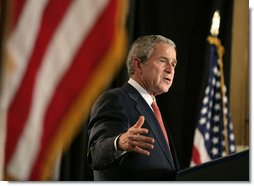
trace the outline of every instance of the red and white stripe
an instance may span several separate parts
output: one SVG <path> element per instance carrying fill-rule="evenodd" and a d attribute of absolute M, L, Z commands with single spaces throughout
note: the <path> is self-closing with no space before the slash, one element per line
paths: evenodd
<path fill-rule="evenodd" d="M 212 159 L 209 156 L 205 147 L 205 143 L 204 139 L 202 135 L 198 129 L 195 130 L 194 142 L 192 151 L 192 155 L 191 166 L 199 165 L 199 164 L 210 161 Z"/>
<path fill-rule="evenodd" d="M 63 121 L 70 111 L 75 105 L 85 88 L 90 86 L 90 79 L 96 71 L 108 50 L 108 47 L 112 45 L 116 33 L 115 26 L 115 20 L 117 4 L 117 0 L 77 0 L 73 1 L 69 0 L 28 0 L 20 4 L 18 15 L 14 29 L 7 44 L 7 50 L 9 63 L 11 67 L 4 75 L 3 91 L 1 95 L 1 118 L 2 122 L 7 124 L 7 131 L 5 160 L 6 172 L 7 175 L 19 180 L 40 180 L 42 176 L 43 163 L 47 163 L 50 150 L 57 143 L 59 154 L 61 151 L 61 145 L 65 145 L 66 140 L 59 142 L 54 142 L 60 139 L 60 133 Z M 102 75 L 98 78 L 107 78 Z M 62 138 L 66 138 L 63 134 Z"/>

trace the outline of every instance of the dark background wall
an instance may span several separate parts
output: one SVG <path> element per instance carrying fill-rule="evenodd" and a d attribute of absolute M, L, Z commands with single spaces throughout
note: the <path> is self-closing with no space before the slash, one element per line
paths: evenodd
<path fill-rule="evenodd" d="M 178 63 L 176 70 L 174 82 L 168 93 L 158 96 L 158 105 L 160 106 L 162 114 L 172 133 L 175 144 L 180 165 L 182 169 L 189 167 L 191 156 L 193 137 L 201 99 L 200 95 L 203 91 L 203 83 L 206 73 L 208 63 L 206 60 L 207 50 L 206 52 L 207 43 L 206 39 L 210 32 L 211 21 L 213 13 L 216 9 L 220 9 L 221 19 L 221 24 L 219 37 L 225 47 L 224 64 L 225 82 L 228 90 L 229 90 L 231 38 L 232 19 L 233 1 L 227 0 L 166 0 L 130 0 L 129 13 L 126 27 L 128 31 L 129 44 L 140 36 L 150 34 L 160 34 L 173 40 L 177 46 L 177 57 Z M 86 126 L 86 121 L 84 121 L 84 126 L 67 152 L 65 152 L 62 158 L 60 177 L 61 180 L 92 180 L 92 172 L 87 165 L 86 160 L 86 145 L 87 141 Z M 109 88 L 121 86 L 128 80 L 126 67 L 124 65 Z"/>

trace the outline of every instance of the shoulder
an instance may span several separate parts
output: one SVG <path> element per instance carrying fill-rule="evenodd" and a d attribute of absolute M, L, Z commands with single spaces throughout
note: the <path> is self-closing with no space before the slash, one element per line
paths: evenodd
<path fill-rule="evenodd" d="M 125 95 L 124 91 L 122 87 L 118 88 L 110 89 L 104 92 L 98 97 L 94 103 L 92 108 L 92 112 L 99 109 L 111 109 L 122 103 L 124 99 Z"/>
<path fill-rule="evenodd" d="M 126 98 L 127 100 L 129 96 L 130 97 L 135 99 L 137 99 L 133 97 L 135 97 L 139 95 L 139 94 L 136 89 L 129 84 L 127 83 L 126 83 L 121 87 L 115 88 L 104 91 L 101 95 L 97 98 L 96 103 L 107 100 L 109 101 L 111 100 L 118 101 L 116 100 L 121 101 L 118 99 L 124 99 L 124 102 Z"/>
<path fill-rule="evenodd" d="M 118 88 L 110 89 L 108 90 L 103 92 L 97 99 L 95 103 L 107 101 L 120 99 L 120 98 L 124 96 L 124 91 L 122 87 Z"/>
<path fill-rule="evenodd" d="M 133 104 L 137 104 L 136 103 L 141 96 L 140 95 L 136 89 L 129 84 L 127 83 L 123 86 L 118 88 L 110 89 L 102 93 L 97 99 L 94 104 L 92 108 L 92 113 L 96 110 L 107 110 L 105 109 L 113 110 L 117 110 L 118 108 L 120 111 L 123 106 L 126 109 L 133 106 Z"/>

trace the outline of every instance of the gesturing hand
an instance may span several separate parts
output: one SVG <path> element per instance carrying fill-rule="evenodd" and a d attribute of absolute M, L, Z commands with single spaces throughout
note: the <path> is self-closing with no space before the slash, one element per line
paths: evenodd
<path fill-rule="evenodd" d="M 118 141 L 118 149 L 122 151 L 132 151 L 149 156 L 150 154 L 149 150 L 153 149 L 154 148 L 153 143 L 154 143 L 154 139 L 150 137 L 145 136 L 142 134 L 146 134 L 148 133 L 148 129 L 144 128 L 141 128 L 144 123 L 145 118 L 143 117 L 145 116 L 140 116 L 138 120 L 133 126 L 129 128 L 127 132 L 122 134 L 119 138 Z"/>

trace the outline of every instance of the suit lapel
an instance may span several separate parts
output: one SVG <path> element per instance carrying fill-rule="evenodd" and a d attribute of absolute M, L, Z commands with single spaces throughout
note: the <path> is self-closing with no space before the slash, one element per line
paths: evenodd
<path fill-rule="evenodd" d="M 153 133 L 155 137 L 163 151 L 169 162 L 172 167 L 173 168 L 174 168 L 172 156 L 171 157 L 170 151 L 168 147 L 168 145 L 164 137 L 164 135 L 157 120 L 152 111 L 148 105 L 147 106 L 142 103 L 143 100 L 139 100 L 141 101 L 138 101 L 136 107 L 140 114 L 144 116 L 146 121 L 150 128 L 152 133 Z"/>
<path fill-rule="evenodd" d="M 135 101 L 136 101 L 136 108 L 140 114 L 141 116 L 142 114 L 145 118 L 145 122 L 147 123 L 151 130 L 150 132 L 152 132 L 159 144 L 162 150 L 169 162 L 172 168 L 174 169 L 175 166 L 174 165 L 172 157 L 163 133 L 157 120 L 153 112 L 149 106 L 145 101 L 142 96 L 138 93 L 138 91 L 128 84 L 124 84 L 126 85 L 124 86 L 128 93 L 131 98 Z"/>

